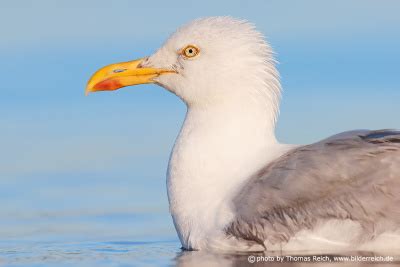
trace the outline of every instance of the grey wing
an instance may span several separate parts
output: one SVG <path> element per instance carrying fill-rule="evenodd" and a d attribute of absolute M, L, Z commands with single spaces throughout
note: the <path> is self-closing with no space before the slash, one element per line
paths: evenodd
<path fill-rule="evenodd" d="M 227 234 L 242 239 L 255 241 L 261 244 L 287 241 L 298 232 L 305 229 L 311 229 L 319 222 L 326 219 L 349 219 L 359 222 L 363 229 L 364 238 L 371 238 L 386 230 L 400 229 L 400 131 L 391 130 L 369 131 L 365 130 L 342 133 L 317 143 L 296 148 L 288 152 L 262 169 L 249 180 L 235 198 L 233 203 L 237 216 L 225 230 Z"/>

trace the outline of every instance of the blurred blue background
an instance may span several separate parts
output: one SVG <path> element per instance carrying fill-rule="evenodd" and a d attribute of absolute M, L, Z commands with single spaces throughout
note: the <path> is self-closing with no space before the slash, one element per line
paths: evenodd
<path fill-rule="evenodd" d="M 277 136 L 282 143 L 309 143 L 341 131 L 362 128 L 400 128 L 400 15 L 400 2 L 395 0 L 314 1 L 214 1 L 210 0 L 164 1 L 71 1 L 0 1 L 0 212 L 0 238 L 4 248 L 12 242 L 46 242 L 130 240 L 178 240 L 169 216 L 165 186 L 165 175 L 169 154 L 185 114 L 185 106 L 178 98 L 153 84 L 127 88 L 111 93 L 99 93 L 84 97 L 85 83 L 96 69 L 107 64 L 139 58 L 153 53 L 179 25 L 199 17 L 221 15 L 229 15 L 250 20 L 264 33 L 276 52 L 284 90 Z"/>

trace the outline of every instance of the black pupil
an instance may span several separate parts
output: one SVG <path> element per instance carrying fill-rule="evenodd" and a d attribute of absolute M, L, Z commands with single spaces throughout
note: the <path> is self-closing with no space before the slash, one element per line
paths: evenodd
<path fill-rule="evenodd" d="M 190 54 L 194 52 L 193 51 L 192 49 L 189 49 L 189 52 Z"/>

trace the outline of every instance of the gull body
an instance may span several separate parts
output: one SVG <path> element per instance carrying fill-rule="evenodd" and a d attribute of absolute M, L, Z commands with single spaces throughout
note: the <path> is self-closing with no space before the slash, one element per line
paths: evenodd
<path fill-rule="evenodd" d="M 259 32 L 248 22 L 227 17 L 212 17 L 194 21 L 178 29 L 159 50 L 149 57 L 137 61 L 115 64 L 105 67 L 95 74 L 89 82 L 87 91 L 114 90 L 124 86 L 142 83 L 156 83 L 180 97 L 187 106 L 186 117 L 171 154 L 167 175 L 167 187 L 171 215 L 183 248 L 193 250 L 255 251 L 270 250 L 303 251 L 308 250 L 376 250 L 400 248 L 400 210 L 394 206 L 400 203 L 400 198 L 392 195 L 400 186 L 400 134 L 395 131 L 360 131 L 341 134 L 309 146 L 282 144 L 275 138 L 275 125 L 279 110 L 281 88 L 272 50 Z M 355 208 L 365 209 L 368 201 L 359 196 L 360 192 L 390 186 L 390 190 L 384 193 L 376 209 L 389 206 L 394 215 L 382 214 L 386 219 L 377 219 L 376 213 L 357 215 Z M 373 177 L 359 178 L 360 174 L 350 172 L 356 158 L 364 157 L 376 153 L 375 162 L 390 170 L 379 174 L 385 177 Z M 364 222 L 369 220 L 377 230 L 372 233 L 366 231 Z M 367 181 L 357 188 L 353 187 L 353 176 Z M 328 166 L 331 158 L 337 162 L 337 176 Z M 321 164 L 311 165 L 301 160 L 318 161 L 316 155 L 321 155 Z M 317 187 L 314 193 L 303 189 L 311 184 Z M 317 212 L 328 207 L 333 207 L 331 213 Z M 364 165 L 363 160 L 360 164 L 359 173 Z M 354 199 L 342 198 L 350 194 Z M 360 204 L 357 208 L 352 201 Z M 343 142 L 348 148 L 343 149 Z"/>

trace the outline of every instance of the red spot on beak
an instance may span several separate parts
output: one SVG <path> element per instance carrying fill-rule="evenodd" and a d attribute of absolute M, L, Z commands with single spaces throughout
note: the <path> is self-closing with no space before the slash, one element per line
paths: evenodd
<path fill-rule="evenodd" d="M 97 91 L 114 90 L 118 89 L 119 88 L 123 87 L 123 86 L 118 80 L 114 79 L 107 79 L 105 80 L 100 82 L 96 84 L 93 88 Z"/>

